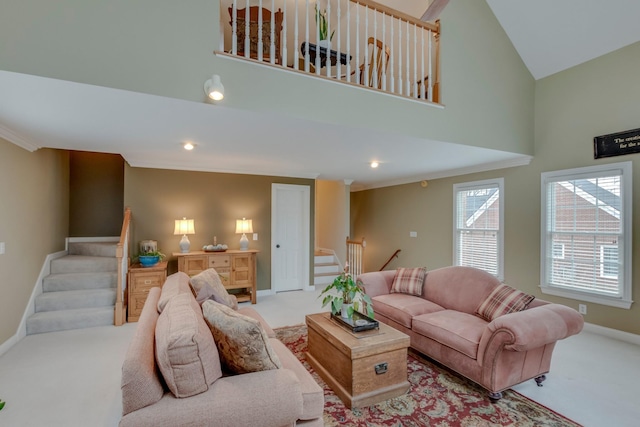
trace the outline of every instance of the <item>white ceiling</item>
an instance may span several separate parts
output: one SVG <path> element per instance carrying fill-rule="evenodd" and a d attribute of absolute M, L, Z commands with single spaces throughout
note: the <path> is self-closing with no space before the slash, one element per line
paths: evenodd
<path fill-rule="evenodd" d="M 108 88 L 0 71 L 0 136 L 29 149 L 45 147 L 121 154 L 131 166 L 342 180 L 354 180 L 353 189 L 398 184 L 528 163 L 528 156 L 349 127 L 335 126 L 267 113 L 258 113 Z M 640 25 L 629 20 L 640 15 L 640 0 L 536 0 L 487 0 L 535 79 L 540 78 L 640 40 Z M 198 145 L 191 153 L 179 147 L 186 140 L 196 141 Z M 381 166 L 374 170 L 367 165 L 370 160 L 381 160 Z M 302 133 L 306 135 L 304 142 L 297 136 Z M 241 135 L 236 129 L 245 129 Z"/>

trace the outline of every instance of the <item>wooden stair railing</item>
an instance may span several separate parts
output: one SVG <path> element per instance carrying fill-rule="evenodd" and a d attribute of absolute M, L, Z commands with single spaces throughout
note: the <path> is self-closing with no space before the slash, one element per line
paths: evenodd
<path fill-rule="evenodd" d="M 124 292 L 126 288 L 127 276 L 129 264 L 129 253 L 128 255 L 131 214 L 130 207 L 125 209 L 122 228 L 120 238 L 116 250 L 116 255 L 118 267 L 116 302 L 114 310 L 114 326 L 120 326 L 126 323 L 126 303 L 124 299 Z"/>
<path fill-rule="evenodd" d="M 347 252 L 347 262 L 349 267 L 349 271 L 354 278 L 363 272 L 363 255 L 366 244 L 364 236 L 361 241 L 357 241 L 349 240 L 349 237 L 346 238 Z"/>
<path fill-rule="evenodd" d="M 398 257 L 398 255 L 401 251 L 401 249 L 397 249 L 394 253 L 380 269 L 379 271 L 383 271 L 387 266 L 394 258 Z"/>

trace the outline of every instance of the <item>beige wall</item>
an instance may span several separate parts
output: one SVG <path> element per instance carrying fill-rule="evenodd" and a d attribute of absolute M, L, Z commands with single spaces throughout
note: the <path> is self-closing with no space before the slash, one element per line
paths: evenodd
<path fill-rule="evenodd" d="M 28 301 L 47 255 L 64 249 L 64 240 L 67 235 L 69 193 L 68 152 L 45 149 L 31 153 L 0 138 L 0 242 L 5 242 L 6 252 L 0 256 L 0 345 L 13 336 L 16 332 Z"/>
<path fill-rule="evenodd" d="M 140 241 L 149 239 L 158 241 L 158 249 L 169 257 L 169 273 L 177 271 L 177 259 L 171 254 L 179 251 L 180 236 L 173 236 L 174 220 L 186 217 L 195 221 L 196 234 L 189 236 L 192 250 L 200 250 L 204 244 L 213 244 L 213 238 L 217 235 L 217 242 L 226 244 L 232 249 L 238 249 L 240 236 L 235 233 L 235 220 L 244 217 L 252 219 L 254 232 L 258 234 L 259 240 L 254 242 L 249 234 L 249 248 L 261 250 L 257 257 L 258 271 L 258 290 L 271 289 L 271 183 L 306 185 L 310 186 L 310 194 L 315 192 L 315 184 L 313 180 L 250 175 L 245 175 L 135 168 L 125 165 L 125 205 L 132 209 L 132 255 L 138 254 Z M 313 212 L 315 204 L 312 197 L 310 204 L 310 266 L 313 266 L 314 226 Z M 311 270 L 309 283 L 313 278 Z"/>
<path fill-rule="evenodd" d="M 316 183 L 316 210 L 315 214 L 316 226 L 316 247 L 318 248 L 334 250 L 338 258 L 343 264 L 346 260 L 346 238 L 349 234 L 349 187 L 342 181 L 334 181 L 318 180 Z"/>
<path fill-rule="evenodd" d="M 485 1 L 457 0 L 448 4 L 441 17 L 441 92 L 445 110 L 304 75 L 213 55 L 213 51 L 219 48 L 219 2 L 215 0 L 199 0 L 177 3 L 173 0 L 140 0 L 133 2 L 87 2 L 83 0 L 62 0 L 52 3 L 48 0 L 4 0 L 0 23 L 0 40 L 12 40 L 7 49 L 0 49 L 0 65 L 6 70 L 205 103 L 203 84 L 214 72 L 221 76 L 227 95 L 221 106 L 286 115 L 335 124 L 393 132 L 424 138 L 527 154 L 533 153 L 533 106 L 528 100 L 533 96 L 534 81 Z M 224 25 L 228 25 L 228 14 L 225 10 Z"/>
<path fill-rule="evenodd" d="M 546 295 L 540 293 L 540 172 L 631 160 L 634 166 L 634 196 L 640 191 L 640 153 L 599 160 L 593 159 L 593 137 L 640 127 L 640 94 L 636 70 L 640 69 L 640 42 L 626 48 L 539 81 L 536 87 L 535 109 L 536 113 L 536 148 L 534 161 L 528 166 L 431 181 L 425 189 L 417 183 L 352 193 L 352 218 L 356 232 L 367 236 L 367 269 L 377 269 L 396 248 L 402 248 L 401 258 L 389 266 L 426 266 L 431 269 L 451 265 L 453 232 L 453 184 L 497 177 L 505 177 L 505 282 L 541 298 L 577 308 L 579 301 Z M 640 309 L 636 303 L 628 310 L 588 303 L 588 314 L 584 317 L 587 322 L 640 335 Z M 636 252 L 640 246 L 640 205 L 634 204 L 632 241 Z M 633 296 L 637 300 L 640 296 L 640 275 L 638 257 L 634 256 Z M 409 238 L 409 231 L 418 231 L 418 238 Z"/>

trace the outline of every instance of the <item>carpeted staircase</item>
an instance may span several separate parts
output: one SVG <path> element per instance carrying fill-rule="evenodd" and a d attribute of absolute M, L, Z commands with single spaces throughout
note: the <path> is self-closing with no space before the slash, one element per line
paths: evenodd
<path fill-rule="evenodd" d="M 35 313 L 28 318 L 26 324 L 26 335 L 55 331 L 107 325 L 114 325 L 114 308 L 116 297 L 117 274 L 116 243 L 103 242 L 93 243 L 79 242 L 69 244 L 68 255 L 51 261 L 50 274 L 43 279 L 43 293 L 35 297 Z"/>

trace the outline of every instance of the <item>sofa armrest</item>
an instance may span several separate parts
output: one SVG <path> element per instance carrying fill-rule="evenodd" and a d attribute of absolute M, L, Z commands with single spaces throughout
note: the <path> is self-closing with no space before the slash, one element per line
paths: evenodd
<path fill-rule="evenodd" d="M 395 276 L 395 271 L 380 271 L 378 272 L 372 272 L 360 274 L 357 278 L 357 281 L 361 284 L 364 289 L 366 294 L 372 298 L 379 295 L 389 294 L 392 286 L 393 280 Z"/>
<path fill-rule="evenodd" d="M 302 395 L 299 382 L 293 371 L 286 369 L 277 369 L 220 378 L 211 385 L 208 391 L 191 397 L 179 399 L 168 393 L 157 403 L 127 414 L 120 422 L 120 427 L 132 426 L 139 427 L 165 425 L 213 425 L 222 427 L 243 425 L 264 426 L 274 426 L 293 425 L 302 414 L 303 406 Z"/>
<path fill-rule="evenodd" d="M 499 339 L 506 350 L 517 351 L 526 351 L 546 345 L 579 333 L 583 328 L 584 320 L 578 312 L 571 308 L 558 304 L 547 304 L 518 312 L 498 317 L 488 324 L 479 344 L 479 356 L 485 352 L 490 341 Z"/>

